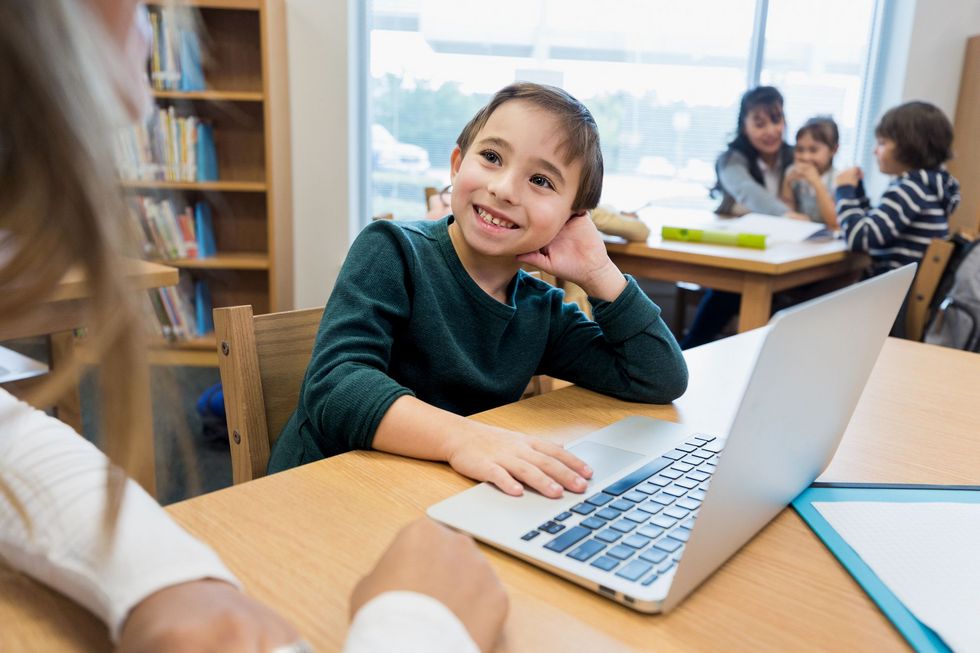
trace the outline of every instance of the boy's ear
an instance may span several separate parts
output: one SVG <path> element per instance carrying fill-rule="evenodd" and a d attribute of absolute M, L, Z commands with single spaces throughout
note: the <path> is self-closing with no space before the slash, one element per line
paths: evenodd
<path fill-rule="evenodd" d="M 570 215 L 568 219 L 570 220 L 574 218 L 590 214 L 588 210 L 581 210 Z"/>
<path fill-rule="evenodd" d="M 454 147 L 451 156 L 450 182 L 454 184 L 455 176 L 459 171 L 463 155 L 461 149 L 458 145 Z"/>

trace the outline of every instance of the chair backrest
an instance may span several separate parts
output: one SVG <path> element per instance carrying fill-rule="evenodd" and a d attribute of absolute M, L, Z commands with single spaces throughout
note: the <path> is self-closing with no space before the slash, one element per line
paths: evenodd
<path fill-rule="evenodd" d="M 921 341 L 929 315 L 929 311 L 939 283 L 948 264 L 954 249 L 954 245 L 950 240 L 942 239 L 933 239 L 921 261 L 909 293 L 908 303 L 905 315 L 905 337 L 912 340 Z"/>
<path fill-rule="evenodd" d="M 214 316 L 220 374 L 223 390 L 232 460 L 234 484 L 265 476 L 271 448 L 298 402 L 301 383 L 310 360 L 313 346 L 323 312 L 323 307 L 253 316 L 251 305 L 214 309 Z"/>

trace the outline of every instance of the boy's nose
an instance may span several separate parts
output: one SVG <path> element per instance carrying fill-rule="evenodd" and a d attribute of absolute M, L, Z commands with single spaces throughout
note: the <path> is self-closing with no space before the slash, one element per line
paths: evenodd
<path fill-rule="evenodd" d="M 517 200 L 517 185 L 519 181 L 516 174 L 506 171 L 501 171 L 493 177 L 488 185 L 488 190 L 494 197 L 500 201 L 515 204 Z"/>

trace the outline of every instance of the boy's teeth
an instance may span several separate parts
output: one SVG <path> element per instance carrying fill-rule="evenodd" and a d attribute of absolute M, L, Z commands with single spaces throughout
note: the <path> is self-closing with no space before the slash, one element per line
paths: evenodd
<path fill-rule="evenodd" d="M 506 221 L 503 221 L 489 214 L 481 208 L 477 208 L 477 211 L 480 216 L 485 222 L 504 227 L 509 228 L 513 228 L 516 226 Z"/>

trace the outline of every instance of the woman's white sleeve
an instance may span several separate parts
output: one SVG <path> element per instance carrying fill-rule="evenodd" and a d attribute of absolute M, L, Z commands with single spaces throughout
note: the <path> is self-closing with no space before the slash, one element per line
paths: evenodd
<path fill-rule="evenodd" d="M 109 626 L 111 638 L 115 641 L 130 610 L 148 595 L 172 585 L 205 578 L 220 579 L 238 585 L 238 581 L 210 548 L 186 533 L 135 481 L 127 480 L 113 539 L 106 541 L 103 517 L 107 498 L 108 460 L 101 452 L 66 425 L 34 409 L 0 389 L 0 554 L 9 564 L 57 590 L 89 609 Z M 26 522 L 14 506 L 18 504 L 26 513 Z"/>
<path fill-rule="evenodd" d="M 427 595 L 408 591 L 392 591 L 381 594 L 362 606 L 355 616 L 350 628 L 343 653 L 382 653 L 393 651 L 404 653 L 479 653 L 479 649 L 458 617 L 442 603 Z"/>

